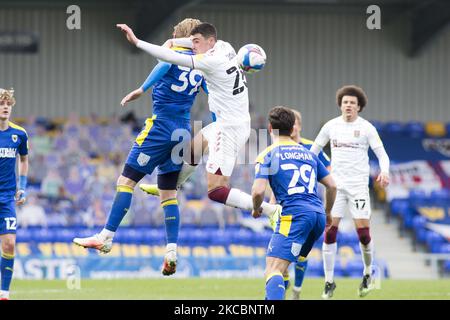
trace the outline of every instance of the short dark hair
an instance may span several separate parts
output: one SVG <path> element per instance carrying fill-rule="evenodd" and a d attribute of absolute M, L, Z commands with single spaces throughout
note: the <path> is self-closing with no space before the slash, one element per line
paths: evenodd
<path fill-rule="evenodd" d="M 206 22 L 204 22 L 200 24 L 193 28 L 190 34 L 193 35 L 197 34 L 197 33 L 201 34 L 204 38 L 207 38 L 214 37 L 215 40 L 217 40 L 217 31 L 214 25 L 211 24 Z"/>
<path fill-rule="evenodd" d="M 279 136 L 290 136 L 292 132 L 295 121 L 295 115 L 290 108 L 285 107 L 281 106 L 276 106 L 270 110 L 269 114 L 268 119 L 273 129 L 279 130 Z"/>
<path fill-rule="evenodd" d="M 361 112 L 366 105 L 368 101 L 367 95 L 366 94 L 363 89 L 357 86 L 353 85 L 346 85 L 337 90 L 336 94 L 336 98 L 337 104 L 340 107 L 342 103 L 342 98 L 345 96 L 353 96 L 357 98 L 358 100 L 358 104 L 360 108 L 359 112 Z"/>

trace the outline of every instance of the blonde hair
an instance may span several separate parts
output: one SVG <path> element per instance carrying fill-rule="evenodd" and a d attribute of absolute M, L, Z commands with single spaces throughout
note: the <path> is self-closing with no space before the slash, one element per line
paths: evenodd
<path fill-rule="evenodd" d="M 300 112 L 292 108 L 291 109 L 294 114 L 296 119 L 297 119 L 300 125 L 302 122 L 302 117 Z"/>
<path fill-rule="evenodd" d="M 14 106 L 16 101 L 15 100 L 14 93 L 14 89 L 12 88 L 9 90 L 4 89 L 0 88 L 0 101 L 5 100 L 11 102 L 11 105 Z"/>
<path fill-rule="evenodd" d="M 173 37 L 176 38 L 180 38 L 189 37 L 191 32 L 197 25 L 201 24 L 201 21 L 197 19 L 190 18 L 186 18 L 175 26 L 174 25 Z"/>

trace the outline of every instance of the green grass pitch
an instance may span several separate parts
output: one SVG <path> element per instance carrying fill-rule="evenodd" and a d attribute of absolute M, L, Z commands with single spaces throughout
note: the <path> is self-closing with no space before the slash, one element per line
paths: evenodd
<path fill-rule="evenodd" d="M 207 279 L 195 278 L 187 279 L 165 278 L 163 279 L 132 279 L 110 280 L 81 280 L 81 289 L 69 290 L 65 281 L 57 280 L 14 280 L 11 289 L 11 299 L 17 300 L 21 299 L 70 300 L 96 300 L 105 299 L 120 300 L 124 299 L 169 300 L 197 299 L 206 300 L 264 300 L 264 279 Z M 337 288 L 333 299 L 341 299 L 350 300 L 354 299 L 383 300 L 387 299 L 404 300 L 419 299 L 450 300 L 450 279 L 433 280 L 381 280 L 380 289 L 372 290 L 367 297 L 359 298 L 356 294 L 360 279 L 336 279 Z M 322 279 L 306 279 L 303 286 L 301 298 L 308 300 L 320 298 L 324 283 Z M 287 289 L 287 299 L 291 298 L 291 289 Z"/>

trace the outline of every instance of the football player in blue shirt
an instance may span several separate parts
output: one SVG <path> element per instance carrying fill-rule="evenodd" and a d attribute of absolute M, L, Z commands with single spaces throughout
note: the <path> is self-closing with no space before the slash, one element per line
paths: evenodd
<path fill-rule="evenodd" d="M 17 223 L 16 219 L 15 204 L 22 205 L 26 199 L 26 191 L 28 168 L 28 137 L 25 129 L 9 121 L 12 109 L 15 104 L 15 99 L 13 94 L 13 90 L 0 89 L 0 193 L 0 230 L 1 252 L 0 273 L 1 271 L 1 283 L 0 300 L 9 300 L 9 290 L 13 274 L 16 234 Z M 16 185 L 16 176 L 15 169 L 17 156 L 19 156 L 18 175 L 19 173 L 19 186 Z"/>
<path fill-rule="evenodd" d="M 294 285 L 292 289 L 293 292 L 292 299 L 297 301 L 300 297 L 301 288 L 303 283 L 304 276 L 308 265 L 308 260 L 304 257 L 300 256 L 295 266 L 295 280 Z M 302 117 L 300 112 L 294 109 L 291 109 L 295 116 L 295 122 L 293 130 L 291 136 L 292 140 L 300 144 L 309 150 L 313 144 L 313 141 L 305 138 L 301 137 L 302 123 Z M 330 170 L 330 159 L 326 153 L 322 151 L 319 152 L 318 158 L 327 169 Z M 284 275 L 285 286 L 287 291 L 289 284 L 289 277 L 290 279 L 288 269 Z M 274 195 L 272 192 L 270 203 L 277 203 Z M 278 217 L 273 221 L 277 222 Z M 273 224 L 274 229 L 276 224 Z"/>
<path fill-rule="evenodd" d="M 283 276 L 291 262 L 296 262 L 300 256 L 307 257 L 315 242 L 323 233 L 326 221 L 331 222 L 330 212 L 336 195 L 336 185 L 328 171 L 317 156 L 295 141 L 291 137 L 295 121 L 295 114 L 287 107 L 274 107 L 269 114 L 269 129 L 274 143 L 258 156 L 255 171 L 255 180 L 252 188 L 253 208 L 252 215 L 256 218 L 261 215 L 261 206 L 267 186 L 269 183 L 277 201 L 282 205 L 283 209 L 268 247 L 267 253 L 265 274 L 266 282 L 266 300 L 283 300 L 285 295 L 285 286 Z M 326 188 L 326 202 L 325 211 L 321 200 L 317 193 L 317 181 L 321 182 Z"/>
<path fill-rule="evenodd" d="M 122 173 L 117 182 L 117 193 L 107 222 L 104 228 L 100 233 L 88 238 L 75 238 L 73 242 L 83 247 L 96 249 L 106 254 L 111 250 L 113 237 L 117 229 L 130 206 L 133 192 L 136 185 L 146 174 L 150 175 L 157 166 L 158 170 L 157 182 L 160 193 L 161 204 L 164 210 L 167 242 L 166 253 L 162 270 L 163 275 L 170 275 L 176 272 L 177 256 L 177 244 L 180 218 L 178 204 L 176 196 L 176 184 L 182 165 L 182 158 L 178 164 L 173 161 L 172 154 L 172 149 L 181 142 L 190 143 L 190 110 L 201 85 L 206 92 L 202 72 L 164 62 L 159 62 L 155 67 L 141 87 L 127 95 L 121 102 L 123 107 L 128 102 L 136 99 L 144 92 L 153 85 L 153 116 L 145 121 L 145 126 L 137 137 L 128 157 Z M 201 22 L 196 19 L 185 19 L 174 28 L 173 38 L 183 38 L 188 37 L 192 29 Z M 177 47 L 172 47 L 172 49 L 184 54 L 193 55 L 191 48 Z M 180 137 L 174 141 L 172 135 L 177 129 Z"/>

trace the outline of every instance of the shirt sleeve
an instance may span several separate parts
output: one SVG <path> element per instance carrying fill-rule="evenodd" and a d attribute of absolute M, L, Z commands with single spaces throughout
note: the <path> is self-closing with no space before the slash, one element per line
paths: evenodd
<path fill-rule="evenodd" d="M 144 91 L 146 91 L 164 76 L 168 71 L 172 65 L 172 64 L 165 62 L 159 62 L 153 69 L 141 87 Z"/>
<path fill-rule="evenodd" d="M 21 142 L 18 148 L 18 151 L 19 155 L 24 156 L 28 154 L 28 137 L 27 133 L 24 132 L 22 136 L 21 137 Z"/>
<path fill-rule="evenodd" d="M 136 45 L 136 46 L 154 57 L 158 59 L 169 63 L 187 67 L 193 69 L 193 58 L 194 56 L 182 54 L 168 48 L 160 46 L 155 45 L 141 40 L 139 40 Z"/>
<path fill-rule="evenodd" d="M 199 54 L 192 56 L 193 58 L 193 69 L 198 69 L 207 73 L 207 72 L 215 69 L 222 63 L 223 59 L 223 58 L 217 55 L 213 55 L 210 53 L 206 53 L 204 54 Z"/>
<path fill-rule="evenodd" d="M 373 150 L 380 147 L 383 147 L 383 144 L 376 129 L 373 125 L 370 125 L 369 127 L 368 136 L 368 140 L 369 144 L 372 149 Z"/>
<path fill-rule="evenodd" d="M 318 156 L 319 159 L 325 167 L 329 167 L 330 165 L 330 159 L 326 153 L 325 152 L 321 151 Z"/>
<path fill-rule="evenodd" d="M 255 170 L 255 179 L 269 179 L 270 174 L 271 160 L 271 152 L 270 152 L 263 158 L 258 157 L 256 161 Z"/>
<path fill-rule="evenodd" d="M 317 180 L 320 181 L 324 178 L 329 175 L 329 172 L 324 165 L 319 159 L 316 155 L 315 157 L 317 161 Z"/>
<path fill-rule="evenodd" d="M 322 127 L 322 128 L 316 138 L 311 149 L 312 152 L 317 155 L 320 151 L 328 142 L 330 138 L 329 135 L 329 122 Z"/>

